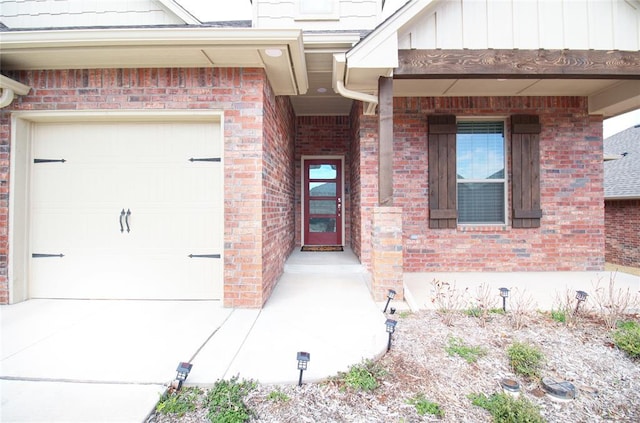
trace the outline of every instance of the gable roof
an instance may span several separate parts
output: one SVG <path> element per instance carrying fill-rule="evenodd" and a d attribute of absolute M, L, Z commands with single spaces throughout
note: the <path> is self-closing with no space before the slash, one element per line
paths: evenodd
<path fill-rule="evenodd" d="M 636 125 L 612 136 L 604 140 L 604 150 L 605 158 L 617 158 L 604 161 L 604 179 L 605 199 L 640 199 L 640 125 Z"/>
<path fill-rule="evenodd" d="M 640 3 L 636 0 L 615 0 L 595 3 L 584 0 L 544 2 L 511 0 L 484 2 L 469 0 L 411 0 L 342 56 L 336 59 L 335 85 L 343 84 L 347 90 L 376 96 L 379 76 L 394 77 L 394 96 L 454 97 L 461 96 L 588 96 L 589 113 L 608 117 L 617 115 L 640 107 L 640 40 L 637 35 L 640 30 Z"/>

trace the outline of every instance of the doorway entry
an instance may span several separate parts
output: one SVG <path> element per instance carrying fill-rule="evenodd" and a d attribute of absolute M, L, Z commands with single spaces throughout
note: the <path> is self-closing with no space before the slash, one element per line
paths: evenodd
<path fill-rule="evenodd" d="M 321 245 L 332 246 L 343 245 L 343 229 L 344 225 L 343 210 L 343 159 L 339 157 L 330 157 L 326 158 L 303 158 L 303 185 L 302 189 L 303 197 L 303 245 Z"/>

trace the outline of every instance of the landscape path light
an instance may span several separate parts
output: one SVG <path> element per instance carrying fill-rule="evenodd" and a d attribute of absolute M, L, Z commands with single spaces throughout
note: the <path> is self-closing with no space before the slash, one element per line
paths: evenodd
<path fill-rule="evenodd" d="M 386 331 L 388 334 L 388 342 L 387 351 L 391 350 L 391 345 L 392 335 L 395 331 L 395 328 L 397 324 L 397 321 L 392 319 L 387 319 L 385 323 L 386 325 Z"/>
<path fill-rule="evenodd" d="M 176 370 L 177 371 L 176 378 L 177 384 L 177 388 L 175 388 L 179 390 L 182 386 L 183 383 L 187 378 L 191 370 L 193 365 L 191 363 L 181 362 L 180 362 Z"/>
<path fill-rule="evenodd" d="M 386 305 L 385 306 L 383 312 L 384 313 L 386 313 L 388 307 L 391 300 L 395 297 L 396 293 L 396 291 L 391 289 L 388 292 Z"/>
<path fill-rule="evenodd" d="M 588 295 L 589 294 L 584 291 L 583 291 L 580 290 L 576 291 L 576 298 L 577 302 L 575 310 L 574 309 L 574 313 L 575 315 L 578 311 L 578 310 L 580 303 L 586 301 Z"/>
<path fill-rule="evenodd" d="M 308 366 L 308 362 L 310 361 L 310 353 L 306 352 L 297 352 L 297 363 L 298 361 L 297 367 L 300 372 L 299 375 L 299 379 L 298 386 L 302 386 L 302 379 L 303 371 L 307 370 Z"/>
<path fill-rule="evenodd" d="M 501 298 L 502 296 L 503 305 L 502 307 L 504 312 L 506 312 L 506 299 L 509 295 L 509 289 L 504 287 L 500 287 L 502 288 L 499 288 Z"/>

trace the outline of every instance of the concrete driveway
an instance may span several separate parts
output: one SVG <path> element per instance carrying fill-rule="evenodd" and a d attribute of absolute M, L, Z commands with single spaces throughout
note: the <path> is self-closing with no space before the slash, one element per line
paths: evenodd
<path fill-rule="evenodd" d="M 180 361 L 188 361 L 200 347 L 232 314 L 234 310 L 222 308 L 219 302 L 197 301 L 92 301 L 70 300 L 32 300 L 18 304 L 0 307 L 1 334 L 1 422 L 38 422 L 143 421 L 154 406 L 164 389 L 164 385 L 175 377 L 175 369 Z"/>
<path fill-rule="evenodd" d="M 325 270 L 307 273 L 296 267 L 282 276 L 263 310 L 224 309 L 218 301 L 104 301 L 82 300 L 32 300 L 13 305 L 0 306 L 0 354 L 1 422 L 142 422 L 152 410 L 167 384 L 175 378 L 175 370 L 180 360 L 194 363 L 186 383 L 207 386 L 222 378 L 227 379 L 236 375 L 266 383 L 297 383 L 296 351 L 308 351 L 311 355 L 309 369 L 304 376 L 305 381 L 324 379 L 366 358 L 374 358 L 384 353 L 387 339 L 381 305 L 372 301 L 364 274 L 355 265 L 352 272 L 329 265 Z"/>

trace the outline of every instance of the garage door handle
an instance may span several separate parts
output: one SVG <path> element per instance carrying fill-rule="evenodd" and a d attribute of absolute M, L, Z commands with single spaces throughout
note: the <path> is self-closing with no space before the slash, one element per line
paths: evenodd
<path fill-rule="evenodd" d="M 121 233 L 124 232 L 123 221 L 123 217 L 125 216 L 125 212 L 123 208 L 120 214 L 120 218 L 119 220 Z"/>
<path fill-rule="evenodd" d="M 125 217 L 125 221 L 128 233 L 130 232 L 129 217 L 131 216 L 131 212 L 130 209 L 127 209 L 126 215 Z"/>

